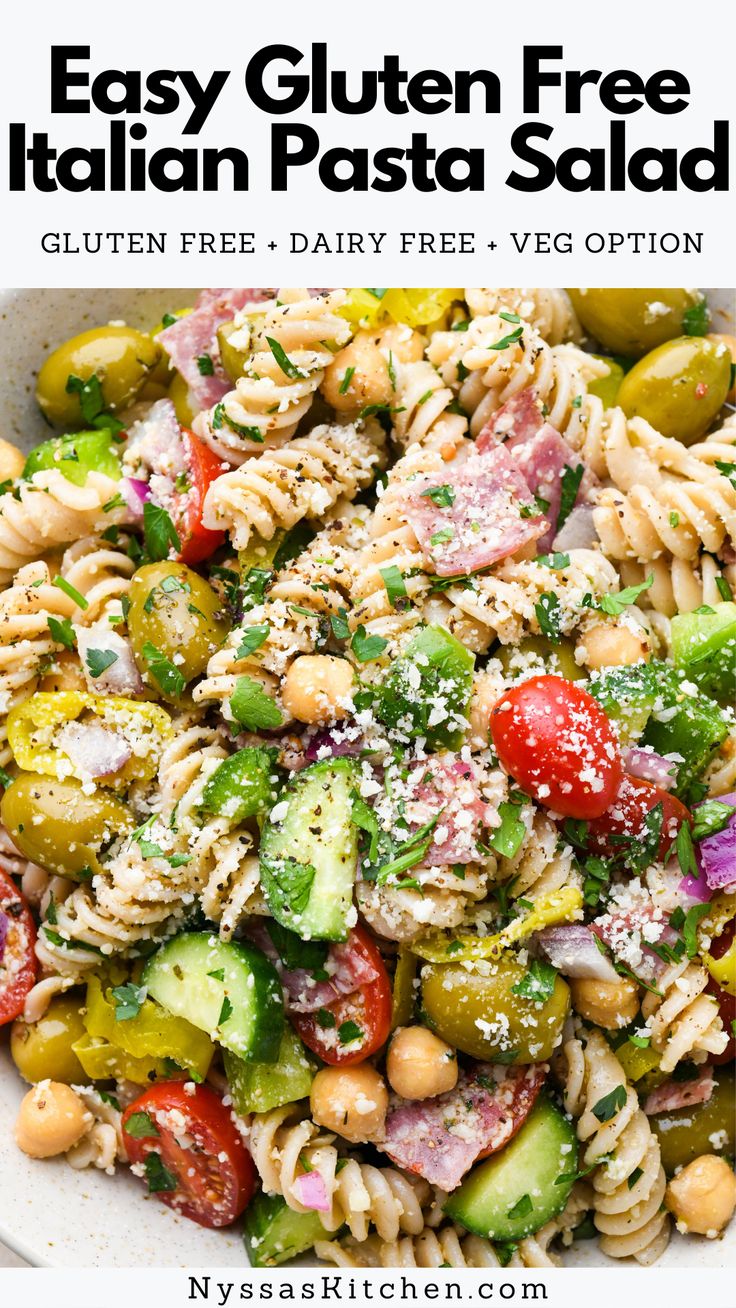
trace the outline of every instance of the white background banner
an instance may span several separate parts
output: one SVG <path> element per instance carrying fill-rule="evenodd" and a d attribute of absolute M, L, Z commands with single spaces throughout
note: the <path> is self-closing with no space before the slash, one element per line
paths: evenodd
<path fill-rule="evenodd" d="M 225 189 L 214 191 L 109 190 L 34 190 L 19 127 L 15 130 L 12 168 L 17 189 L 5 194 L 2 273 L 14 285 L 279 284 L 287 274 L 290 284 L 527 284 L 729 285 L 735 275 L 733 190 L 673 191 L 611 190 L 611 175 L 640 148 L 667 150 L 667 167 L 677 173 L 691 150 L 716 150 L 718 173 L 725 178 L 728 165 L 725 124 L 733 107 L 733 6 L 731 0 L 714 0 L 700 12 L 681 0 L 622 0 L 614 7 L 588 0 L 503 6 L 468 0 L 460 7 L 436 0 L 374 0 L 362 7 L 325 0 L 317 8 L 288 0 L 258 8 L 233 0 L 121 7 L 92 0 L 38 1 L 14 8 L 12 30 L 4 32 L 0 86 L 0 177 L 9 187 L 11 123 L 25 125 L 25 151 L 44 132 L 57 155 L 75 147 L 104 150 L 109 185 L 111 126 L 127 150 L 191 149 L 199 166 L 203 150 L 231 148 L 248 157 L 248 191 L 232 191 L 233 163 L 219 165 Z M 344 71 L 349 97 L 360 95 L 361 71 L 382 70 L 387 55 L 410 77 L 431 68 L 447 75 L 483 69 L 499 78 L 497 113 L 492 78 L 472 87 L 469 113 L 459 113 L 461 88 L 447 111 L 390 113 L 382 103 L 391 83 L 378 83 L 378 106 L 369 113 L 348 116 L 330 108 L 330 88 Z M 482 191 L 419 190 L 410 183 L 390 194 L 371 189 L 378 150 L 407 148 L 421 136 L 438 155 L 449 150 L 476 151 Z M 179 77 L 173 84 L 180 105 L 167 115 L 137 110 L 136 72 L 145 78 L 162 69 L 195 73 L 204 85 L 217 69 L 225 81 L 199 133 L 183 135 L 193 104 Z M 67 65 L 81 80 L 66 91 L 71 101 L 101 100 L 104 70 L 128 71 L 125 110 L 51 113 L 51 46 L 90 46 L 90 55 Z M 270 114 L 251 102 L 244 75 L 258 49 L 281 42 L 304 55 L 294 69 L 283 57 L 270 63 L 261 80 L 268 95 L 290 94 L 276 79 L 294 73 L 306 87 L 306 102 L 286 113 Z M 596 152 L 593 163 L 578 161 L 572 175 L 600 171 L 606 190 L 569 191 L 558 181 L 533 194 L 505 185 L 512 170 L 531 177 L 574 147 Z M 655 93 L 654 74 L 677 69 L 689 86 L 682 112 L 657 113 L 640 94 L 614 90 L 612 73 L 631 70 Z M 334 192 L 319 178 L 335 146 L 356 152 L 336 173 L 365 172 L 368 189 Z M 524 75 L 523 48 L 555 47 L 538 65 L 563 84 L 540 87 L 538 110 L 522 103 L 535 81 Z M 551 130 L 528 143 L 552 162 L 523 162 L 511 146 L 514 130 L 537 122 Z M 272 171 L 305 140 L 315 159 L 287 167 L 287 190 L 271 193 Z M 326 112 L 321 104 L 320 54 L 311 44 L 326 45 Z M 48 163 L 49 175 L 68 170 L 69 158 Z M 306 135 L 272 142 L 287 126 Z M 119 102 L 125 90 L 118 81 L 108 91 Z M 615 94 L 626 113 L 608 109 Z M 405 102 L 406 80 L 392 94 Z M 99 252 L 85 255 L 85 234 Z M 712 167 L 705 159 L 696 170 L 705 176 Z M 596 70 L 581 87 L 577 74 Z M 144 126 L 145 139 L 130 137 Z"/>

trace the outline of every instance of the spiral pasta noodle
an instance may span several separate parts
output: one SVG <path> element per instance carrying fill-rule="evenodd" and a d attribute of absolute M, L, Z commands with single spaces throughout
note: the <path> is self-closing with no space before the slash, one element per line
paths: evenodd
<path fill-rule="evenodd" d="M 554 823 L 540 810 L 533 811 L 529 806 L 519 814 L 527 829 L 527 834 L 514 857 L 499 857 L 497 880 L 504 883 L 512 882 L 512 897 L 535 898 L 559 889 L 566 885 L 581 885 L 581 877 L 575 867 L 572 848 L 562 840 Z"/>
<path fill-rule="evenodd" d="M 577 1119 L 577 1135 L 585 1147 L 581 1166 L 594 1169 L 591 1174 L 595 1225 L 601 1233 L 600 1248 L 613 1259 L 633 1256 L 640 1264 L 649 1265 L 658 1259 L 669 1241 L 669 1216 L 662 1208 L 666 1184 L 657 1141 L 617 1058 L 600 1031 L 585 1032 L 585 1043 L 576 1039 L 566 1042 L 563 1049 L 568 1066 L 564 1093 L 565 1107 Z M 606 1097 L 620 1091 L 626 1096 L 623 1104 L 609 1117 Z"/>
<path fill-rule="evenodd" d="M 457 402 L 451 388 L 443 384 L 442 379 L 429 362 L 421 360 L 404 364 L 398 366 L 396 402 L 394 416 L 394 436 L 400 445 L 406 447 L 418 444 L 443 451 L 450 451 L 461 442 L 468 429 L 467 419 L 457 408 Z"/>
<path fill-rule="evenodd" d="M 736 787 L 736 725 L 729 732 L 718 753 L 711 763 L 705 774 L 705 781 L 708 786 L 708 793 L 711 798 L 732 793 Z"/>
<path fill-rule="evenodd" d="M 642 1014 L 651 1032 L 652 1046 L 660 1052 L 660 1070 L 664 1073 L 672 1072 L 680 1061 L 687 1059 L 695 1063 L 705 1062 L 709 1054 L 721 1054 L 725 1049 L 729 1039 L 719 1015 L 717 1000 L 705 991 L 709 978 L 707 971 L 699 963 L 685 959 L 668 967 L 657 983 L 658 994 L 647 992 L 642 1003 Z"/>
<path fill-rule="evenodd" d="M 568 340 L 580 340 L 581 329 L 570 300 L 565 291 L 555 288 L 502 288 L 480 289 L 465 289 L 464 297 L 473 317 L 497 314 L 501 311 L 510 311 L 531 324 L 552 346 Z"/>
<path fill-rule="evenodd" d="M 331 424 L 313 428 L 309 435 L 296 438 L 282 448 L 265 453 L 260 459 L 248 459 L 238 470 L 220 476 L 210 487 L 205 502 L 204 523 L 211 528 L 228 530 L 236 549 L 244 549 L 254 531 L 269 541 L 279 527 L 289 529 L 302 519 L 316 518 L 326 513 L 341 497 L 354 498 L 360 489 L 368 485 L 381 464 L 384 439 L 380 425 L 371 421 L 361 426 Z"/>
<path fill-rule="evenodd" d="M 287 1105 L 267 1113 L 254 1113 L 250 1130 L 250 1151 L 265 1191 L 271 1194 L 281 1194 L 295 1212 L 306 1212 L 298 1193 L 298 1177 L 304 1174 L 304 1161 L 322 1177 L 331 1207 L 329 1212 L 319 1212 L 320 1219 L 326 1231 L 335 1231 L 345 1224 L 356 1240 L 365 1240 L 372 1225 L 382 1240 L 395 1241 L 401 1231 L 418 1235 L 425 1226 L 421 1203 L 429 1195 L 429 1186 L 424 1181 L 408 1177 L 396 1168 L 381 1168 L 359 1163 L 356 1159 L 340 1160 L 331 1135 L 325 1135 L 307 1118 L 296 1120 L 297 1105 Z"/>
<path fill-rule="evenodd" d="M 82 537 L 68 547 L 63 556 L 60 571 L 61 575 L 87 602 L 87 607 L 77 614 L 76 620 L 87 627 L 102 619 L 122 614 L 121 599 L 128 593 L 135 564 L 125 551 L 127 538 L 121 537 L 115 546 L 98 536 Z"/>
<path fill-rule="evenodd" d="M 732 566 L 721 567 L 712 555 L 705 553 L 698 559 L 689 560 L 677 558 L 660 557 L 644 563 L 622 559 L 619 570 L 624 586 L 642 585 L 651 575 L 653 583 L 640 595 L 638 603 L 643 607 L 670 618 L 679 613 L 689 613 L 704 605 L 713 608 L 724 601 L 717 580 L 724 577 L 730 585 L 734 574 Z"/>
<path fill-rule="evenodd" d="M 409 942 L 430 929 L 452 929 L 463 921 L 468 905 L 485 897 L 488 878 L 493 866 L 492 861 L 489 866 L 465 865 L 462 880 L 449 865 L 412 868 L 412 878 L 418 882 L 420 889 L 405 889 L 389 884 L 378 885 L 369 881 L 358 882 L 357 897 L 361 912 L 373 930 L 387 939 L 403 943 Z"/>
<path fill-rule="evenodd" d="M 58 469 L 36 472 L 31 480 L 18 483 L 16 494 L 6 494 L 0 498 L 0 583 L 7 582 L 23 564 L 56 547 L 120 521 L 122 510 L 118 507 L 104 508 L 117 496 L 118 484 L 110 478 L 98 472 L 90 472 L 83 487 L 68 481 Z"/>
<path fill-rule="evenodd" d="M 0 767 L 10 762 L 11 753 L 7 744 L 6 719 L 10 710 L 32 695 L 50 657 L 62 647 L 52 636 L 48 621 L 49 617 L 62 621 L 78 613 L 75 601 L 53 584 L 46 563 L 27 563 L 18 571 L 11 586 L 0 594 Z"/>

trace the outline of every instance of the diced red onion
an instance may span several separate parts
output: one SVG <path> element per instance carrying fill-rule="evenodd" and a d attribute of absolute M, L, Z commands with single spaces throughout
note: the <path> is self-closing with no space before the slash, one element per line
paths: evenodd
<path fill-rule="evenodd" d="M 679 893 L 691 901 L 690 906 L 694 903 L 699 902 L 707 902 L 712 898 L 713 890 L 707 883 L 705 878 L 701 875 L 698 879 L 691 875 L 682 878 L 679 884 Z"/>
<path fill-rule="evenodd" d="M 150 495 L 150 488 L 147 482 L 139 479 L 125 477 L 122 483 L 122 492 L 130 512 L 136 520 L 143 518 L 143 505 Z"/>
<path fill-rule="evenodd" d="M 727 824 L 720 832 L 707 836 L 697 844 L 698 865 L 704 873 L 707 885 L 712 890 L 729 888 L 736 883 L 736 812 L 731 814 Z M 736 793 L 716 797 L 718 801 L 736 807 Z M 697 805 L 693 812 L 697 814 Z"/>
<path fill-rule="evenodd" d="M 555 536 L 552 545 L 552 550 L 564 552 L 573 549 L 591 549 L 598 539 L 593 520 L 593 507 L 584 503 L 574 507 L 560 529 Z"/>
<path fill-rule="evenodd" d="M 651 782 L 660 788 L 666 790 L 671 790 L 676 782 L 677 765 L 648 748 L 633 746 L 623 750 L 623 761 L 626 772 L 630 775 Z"/>
<path fill-rule="evenodd" d="M 96 778 L 116 774 L 128 761 L 132 755 L 132 749 L 124 739 L 100 724 L 92 722 L 88 723 L 69 722 L 58 733 L 57 740 L 60 747 L 70 760 L 76 769 Z"/>
<path fill-rule="evenodd" d="M 601 952 L 589 927 L 581 924 L 566 924 L 561 926 L 546 928 L 534 937 L 550 963 L 566 975 L 576 978 L 588 978 L 606 982 L 616 981 L 618 976 L 610 960 Z"/>
<path fill-rule="evenodd" d="M 0 910 L 0 963 L 2 963 L 4 956 L 6 943 L 9 927 L 9 920 L 4 911 Z"/>
<path fill-rule="evenodd" d="M 314 1170 L 298 1176 L 294 1182 L 294 1188 L 297 1192 L 299 1200 L 305 1208 L 319 1212 L 329 1212 L 331 1207 L 323 1177 L 318 1171 Z"/>
<path fill-rule="evenodd" d="M 103 631 L 94 627 L 89 628 L 77 627 L 77 641 L 79 654 L 85 668 L 87 667 L 87 653 L 94 649 L 112 652 L 116 655 L 115 659 L 98 677 L 94 678 L 87 674 L 88 685 L 91 693 L 131 696 L 142 694 L 145 687 L 134 658 L 132 648 L 128 640 L 116 631 Z"/>
<path fill-rule="evenodd" d="M 353 740 L 341 739 L 336 739 L 334 733 L 329 730 L 324 730 L 317 733 L 307 745 L 304 751 L 305 757 L 311 762 L 316 761 L 321 755 L 321 751 L 325 748 L 329 749 L 332 757 L 351 757 L 358 756 L 363 748 L 363 737 L 359 736 Z"/>

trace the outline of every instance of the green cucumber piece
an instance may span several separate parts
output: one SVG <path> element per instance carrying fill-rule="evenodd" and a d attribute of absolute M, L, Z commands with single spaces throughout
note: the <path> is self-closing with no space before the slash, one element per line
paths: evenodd
<path fill-rule="evenodd" d="M 691 613 L 675 616 L 671 622 L 672 651 L 675 664 L 683 669 L 688 677 L 695 682 L 707 693 L 719 698 L 732 700 L 736 692 L 736 602 L 724 602 L 709 614 Z"/>
<path fill-rule="evenodd" d="M 618 666 L 605 669 L 592 675 L 588 688 L 609 718 L 616 724 L 621 745 L 628 745 L 641 737 L 657 699 L 657 669 L 666 666 L 654 662 L 636 664 L 632 666 Z"/>
<path fill-rule="evenodd" d="M 675 792 L 679 796 L 685 793 L 692 782 L 702 774 L 729 732 L 729 721 L 718 704 L 703 693 L 694 694 L 692 684 L 687 691 L 682 685 L 689 680 L 680 672 L 664 664 L 658 664 L 658 699 L 641 740 L 661 755 L 679 754 L 683 760 L 678 763 Z"/>
<path fill-rule="evenodd" d="M 224 760 L 209 777 L 203 791 L 202 806 L 205 811 L 227 816 L 237 823 L 269 811 L 276 799 L 278 780 L 274 762 L 276 751 L 258 747 L 247 747 Z"/>
<path fill-rule="evenodd" d="M 562 1210 L 567 1202 L 577 1168 L 577 1142 L 574 1127 L 545 1096 L 537 1102 L 525 1124 L 502 1150 L 473 1169 L 460 1187 L 452 1193 L 444 1207 L 445 1213 L 475 1234 L 497 1241 L 514 1241 L 527 1237 Z"/>
<path fill-rule="evenodd" d="M 259 851 L 261 883 L 274 919 L 304 939 L 341 940 L 347 939 L 358 856 L 357 830 L 352 820 L 352 792 L 358 777 L 357 765 L 351 759 L 341 758 L 315 764 L 298 773 L 285 789 L 275 810 L 279 820 L 268 820 L 263 829 Z"/>
<path fill-rule="evenodd" d="M 223 942 L 209 932 L 181 933 L 163 945 L 149 960 L 143 972 L 142 983 L 150 995 L 172 1014 L 185 1018 L 220 1044 L 247 1061 L 274 1062 L 278 1057 L 284 1026 L 283 994 L 279 977 L 272 963 L 254 946 L 238 942 Z"/>
<path fill-rule="evenodd" d="M 308 1055 L 299 1037 L 288 1022 L 284 1029 L 277 1059 L 272 1063 L 247 1062 L 226 1049 L 224 1055 L 224 1064 L 233 1103 L 237 1112 L 243 1116 L 253 1112 L 265 1112 L 290 1102 L 308 1097 L 317 1068 L 316 1062 Z"/>
<path fill-rule="evenodd" d="M 58 469 L 68 481 L 80 486 L 84 485 L 90 470 L 103 473 L 115 480 L 119 480 L 122 474 L 122 468 L 109 430 L 102 429 L 86 431 L 52 438 L 35 447 L 29 454 L 22 474 L 24 479 L 30 479 L 35 473 L 43 470 Z"/>
<path fill-rule="evenodd" d="M 425 737 L 428 749 L 458 749 L 462 743 L 468 726 L 464 723 L 470 696 L 475 660 L 473 654 L 441 626 L 427 626 L 416 634 L 400 657 L 393 664 L 381 688 L 375 711 L 378 718 L 386 725 L 411 738 Z M 438 703 L 444 704 L 444 715 L 440 723 L 430 723 L 436 712 Z"/>
<path fill-rule="evenodd" d="M 250 1265 L 256 1267 L 272 1267 L 287 1261 L 312 1248 L 316 1241 L 327 1236 L 317 1212 L 299 1213 L 291 1210 L 281 1195 L 267 1195 L 261 1192 L 252 1201 L 245 1214 L 244 1239 Z M 335 1238 L 334 1232 L 329 1238 Z"/>

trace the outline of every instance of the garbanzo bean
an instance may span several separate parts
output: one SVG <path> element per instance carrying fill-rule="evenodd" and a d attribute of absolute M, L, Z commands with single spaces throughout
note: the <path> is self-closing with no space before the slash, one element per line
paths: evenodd
<path fill-rule="evenodd" d="M 400 363 L 407 363 L 419 361 L 424 357 L 424 348 L 426 341 L 419 332 L 415 331 L 404 325 L 391 323 L 382 331 L 378 342 L 385 355 L 390 352 L 394 359 Z"/>
<path fill-rule="evenodd" d="M 282 690 L 282 699 L 286 712 L 299 721 L 311 724 L 322 723 L 345 717 L 353 680 L 353 669 L 346 660 L 326 655 L 304 655 L 294 660 L 286 675 Z"/>
<path fill-rule="evenodd" d="M 393 1090 L 403 1098 L 417 1100 L 437 1096 L 453 1089 L 458 1080 L 458 1068 L 455 1050 L 425 1027 L 413 1026 L 398 1029 L 392 1038 L 387 1057 L 387 1075 Z"/>
<path fill-rule="evenodd" d="M 709 1154 L 700 1157 L 688 1164 L 668 1185 L 666 1195 L 667 1206 L 675 1217 L 678 1228 L 683 1234 L 689 1232 L 715 1238 L 730 1220 L 736 1207 L 736 1178 L 732 1169 L 725 1159 Z"/>
<path fill-rule="evenodd" d="M 22 1101 L 15 1127 L 15 1139 L 20 1149 L 31 1157 L 38 1158 L 51 1157 L 65 1152 L 78 1142 L 91 1124 L 92 1117 L 77 1094 L 66 1084 L 45 1080 L 40 1082 L 29 1091 Z"/>
<path fill-rule="evenodd" d="M 369 1063 L 345 1068 L 327 1067 L 318 1072 L 311 1086 L 310 1101 L 312 1116 L 316 1123 L 354 1143 L 359 1143 L 381 1138 L 388 1105 L 388 1093 L 382 1077 Z"/>
<path fill-rule="evenodd" d="M 0 438 L 0 482 L 17 479 L 22 473 L 25 463 L 25 455 L 9 441 Z"/>
<path fill-rule="evenodd" d="M 41 692 L 87 691 L 87 683 L 81 665 L 78 654 L 73 651 L 62 650 L 55 655 L 49 670 L 43 677 L 39 683 L 38 688 Z"/>
<path fill-rule="evenodd" d="M 588 1020 L 605 1029 L 612 1030 L 624 1027 L 633 1020 L 639 1009 L 638 989 L 634 982 L 626 978 L 611 982 L 585 978 L 569 978 L 573 1009 Z"/>
<path fill-rule="evenodd" d="M 581 655 L 586 666 L 591 669 L 599 669 L 603 667 L 632 665 L 648 658 L 650 651 L 647 633 L 642 629 L 635 631 L 622 623 L 616 625 L 601 623 L 588 630 L 580 639 L 576 647 L 576 653 Z"/>
<path fill-rule="evenodd" d="M 392 393 L 392 385 L 386 356 L 379 348 L 375 335 L 367 332 L 359 332 L 347 346 L 336 354 L 326 370 L 321 389 L 324 396 L 330 405 L 339 412 L 356 413 L 368 405 L 389 404 Z"/>

